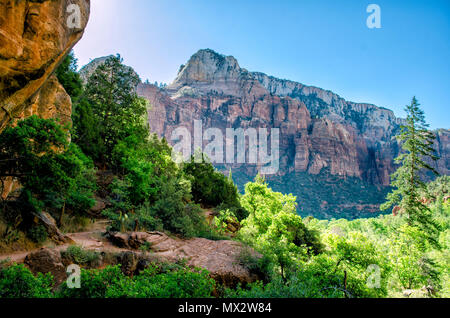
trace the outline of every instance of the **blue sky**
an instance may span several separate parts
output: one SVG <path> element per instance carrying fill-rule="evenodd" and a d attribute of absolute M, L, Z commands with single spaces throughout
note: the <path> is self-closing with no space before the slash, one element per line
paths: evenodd
<path fill-rule="evenodd" d="M 112 0 L 92 0 L 91 18 L 83 38 L 74 49 L 81 66 L 96 57 L 120 53 L 125 63 L 133 67 L 144 80 L 170 83 L 175 77 L 180 65 L 186 62 L 199 49 L 210 48 L 220 53 L 235 56 L 243 68 L 331 90 L 349 101 L 371 103 L 391 109 L 399 116 L 404 116 L 403 108 L 416 94 L 427 116 L 427 120 L 433 128 L 449 128 L 450 78 L 450 0 L 424 0 L 375 0 L 369 1 L 349 0 Z M 381 29 L 369 29 L 366 25 L 367 16 L 366 8 L 371 2 L 381 7 Z"/>

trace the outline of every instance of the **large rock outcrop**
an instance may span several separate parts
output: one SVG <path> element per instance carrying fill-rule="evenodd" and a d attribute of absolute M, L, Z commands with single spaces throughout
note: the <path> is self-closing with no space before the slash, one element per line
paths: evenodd
<path fill-rule="evenodd" d="M 90 0 L 20 0 L 16 1 L 0 0 L 0 132 L 12 119 L 20 119 L 30 115 L 35 114 L 45 117 L 54 117 L 66 121 L 70 120 L 71 106 L 70 99 L 56 79 L 52 75 L 58 65 L 80 39 L 87 24 L 90 10 Z"/>
<path fill-rule="evenodd" d="M 195 238 L 187 240 L 183 240 L 176 238 L 172 238 L 161 232 L 136 232 L 132 233 L 109 233 L 109 238 L 117 247 L 133 250 L 138 250 L 142 246 L 147 244 L 150 248 L 153 256 L 167 262 L 176 262 L 182 260 L 186 260 L 188 266 L 207 269 L 215 280 L 229 287 L 235 286 L 239 283 L 244 284 L 250 283 L 255 281 L 259 278 L 257 273 L 251 272 L 247 267 L 240 263 L 239 256 L 245 248 L 241 243 L 234 241 L 213 241 L 201 238 Z M 253 253 L 255 257 L 261 257 L 256 252 L 249 250 Z"/>
<path fill-rule="evenodd" d="M 66 267 L 63 264 L 60 252 L 52 249 L 42 248 L 41 250 L 28 254 L 25 259 L 24 262 L 30 269 L 34 274 L 42 273 L 45 274 L 50 273 L 54 278 L 56 285 L 60 285 L 63 281 L 67 279 Z"/>

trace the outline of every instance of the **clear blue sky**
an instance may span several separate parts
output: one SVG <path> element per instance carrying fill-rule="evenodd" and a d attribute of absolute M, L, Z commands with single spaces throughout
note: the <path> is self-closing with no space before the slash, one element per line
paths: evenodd
<path fill-rule="evenodd" d="M 449 128 L 450 58 L 450 0 L 373 0 L 369 1 L 351 0 L 132 0 L 92 0 L 91 18 L 84 37 L 75 48 L 75 53 L 79 60 L 79 65 L 84 65 L 96 57 L 120 53 L 125 63 L 135 68 L 143 80 L 157 81 L 170 83 L 175 77 L 180 65 L 199 49 L 210 48 L 220 53 L 235 56 L 242 67 L 252 71 L 259 71 L 275 76 L 331 90 L 348 100 L 371 103 L 391 109 L 399 116 L 404 116 L 403 108 L 415 94 L 422 104 L 432 128 Z M 382 29 L 368 29 L 366 25 L 366 8 L 373 2 L 381 7 Z"/>

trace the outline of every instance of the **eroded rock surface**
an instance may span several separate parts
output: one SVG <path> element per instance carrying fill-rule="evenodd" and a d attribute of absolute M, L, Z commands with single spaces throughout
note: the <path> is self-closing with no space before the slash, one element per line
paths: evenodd
<path fill-rule="evenodd" d="M 24 262 L 30 269 L 34 274 L 41 273 L 45 274 L 50 273 L 52 274 L 57 285 L 61 284 L 65 280 L 67 279 L 66 268 L 63 264 L 63 262 L 59 251 L 46 248 L 44 248 L 36 252 L 31 253 L 27 255 Z"/>
<path fill-rule="evenodd" d="M 70 243 L 74 243 L 74 241 L 69 237 L 61 232 L 57 226 L 55 221 L 52 216 L 48 213 L 43 211 L 44 212 L 38 213 L 33 213 L 34 217 L 35 215 L 36 224 L 44 226 L 47 232 L 49 238 L 55 243 L 60 245 Z"/>
<path fill-rule="evenodd" d="M 80 39 L 87 24 L 90 10 L 90 0 L 42 0 L 38 1 L 30 0 L 11 1 L 7 0 L 0 0 L 0 132 L 13 119 L 19 119 L 32 114 L 37 114 L 46 117 L 60 117 L 64 122 L 70 118 L 71 108 L 70 99 L 54 78 L 48 81 L 55 69 L 72 48 Z"/>
<path fill-rule="evenodd" d="M 183 240 L 170 237 L 163 233 L 157 232 L 135 232 L 133 233 L 110 233 L 109 238 L 114 244 L 121 248 L 136 250 L 144 245 L 148 245 L 153 255 L 165 261 L 172 262 L 176 262 L 185 259 L 188 266 L 207 269 L 215 280 L 227 286 L 235 286 L 238 282 L 243 284 L 256 281 L 258 277 L 257 273 L 253 273 L 239 262 L 239 255 L 245 248 L 241 243 L 233 241 L 213 241 L 201 238 L 195 238 L 188 240 Z M 252 251 L 255 256 L 259 256 L 256 252 Z"/>
<path fill-rule="evenodd" d="M 204 130 L 211 128 L 220 128 L 225 136 L 225 128 L 280 128 L 280 167 L 278 175 L 267 178 L 272 187 L 298 175 L 306 176 L 293 187 L 282 187 L 277 191 L 291 191 L 298 197 L 300 207 L 315 201 L 326 201 L 340 205 L 328 205 L 320 211 L 309 208 L 304 211 L 319 217 L 349 211 L 356 217 L 362 212 L 379 211 L 376 205 L 384 201 L 385 195 L 380 195 L 390 183 L 390 176 L 396 169 L 394 159 L 398 156 L 400 148 L 395 138 L 404 120 L 396 117 L 391 110 L 369 104 L 349 102 L 330 91 L 268 76 L 262 73 L 250 72 L 240 67 L 235 58 L 221 55 L 211 50 L 200 50 L 181 68 L 175 81 L 164 90 L 152 85 L 142 84 L 137 88 L 138 94 L 148 99 L 152 107 L 149 116 L 150 127 L 154 132 L 170 141 L 173 131 L 179 127 L 186 127 L 194 137 L 193 120 L 202 120 Z M 442 175 L 450 174 L 450 130 L 443 129 L 436 132 L 437 140 L 434 146 L 441 160 L 431 163 Z M 224 172 L 232 168 L 234 177 L 240 172 L 249 178 L 240 182 L 241 186 L 257 174 L 260 166 L 248 164 L 217 165 Z M 347 186 L 345 190 L 350 193 L 361 192 L 368 188 L 367 193 L 353 200 L 351 195 L 344 199 L 333 194 L 340 187 L 334 184 L 335 176 L 344 181 L 351 177 L 358 186 Z M 313 184 L 325 184 L 331 196 Z M 249 156 L 248 144 L 246 151 Z M 210 141 L 204 141 L 205 146 Z"/>

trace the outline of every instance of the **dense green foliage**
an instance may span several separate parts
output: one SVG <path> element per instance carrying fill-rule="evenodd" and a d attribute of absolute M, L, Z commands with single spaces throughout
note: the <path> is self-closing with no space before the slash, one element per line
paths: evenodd
<path fill-rule="evenodd" d="M 172 150 L 165 140 L 150 134 L 147 122 L 147 101 L 137 96 L 135 88 L 139 82 L 137 75 L 129 68 L 123 65 L 121 60 L 118 56 L 109 58 L 93 72 L 89 79 L 84 92 L 75 107 L 74 118 L 75 141 L 94 161 L 101 170 L 110 169 L 116 176 L 115 181 L 110 185 L 108 201 L 112 207 L 104 211 L 104 215 L 113 220 L 112 230 L 165 230 L 187 237 L 208 233 L 205 222 L 198 207 L 191 203 L 191 180 L 186 177 L 181 168 L 172 159 Z"/>
<path fill-rule="evenodd" d="M 184 164 L 183 171 L 192 183 L 192 195 L 195 202 L 204 206 L 211 207 L 220 207 L 219 210 L 227 209 L 231 210 L 238 219 L 241 220 L 247 217 L 248 213 L 241 205 L 239 199 L 239 193 L 237 188 L 232 179 L 231 170 L 228 179 L 221 173 L 215 169 L 213 165 L 209 161 L 204 154 L 201 154 L 201 160 L 196 161 L 195 159 L 196 155 L 192 156 L 191 161 Z"/>
<path fill-rule="evenodd" d="M 119 266 L 108 267 L 101 270 L 81 270 L 81 288 L 69 288 L 66 283 L 54 291 L 51 290 L 54 286 L 53 278 L 49 274 L 45 276 L 41 274 L 36 277 L 23 265 L 14 265 L 0 270 L 0 298 L 49 298 L 53 297 L 62 298 L 203 298 L 212 297 L 215 287 L 215 282 L 209 275 L 207 271 L 199 269 L 188 269 L 182 266 L 168 266 L 164 267 L 156 265 L 151 266 L 133 278 L 128 277 L 123 274 Z"/>
<path fill-rule="evenodd" d="M 40 274 L 35 277 L 24 265 L 17 265 L 15 266 L 7 267 L 0 270 L 0 298 L 47 298 L 52 296 L 51 290 L 53 283 L 51 275 L 44 275 Z"/>
<path fill-rule="evenodd" d="M 92 266 L 96 264 L 100 257 L 98 253 L 94 251 L 86 250 L 79 246 L 73 245 L 68 247 L 66 251 L 62 251 L 61 254 L 62 258 L 69 260 L 74 264 L 83 265 L 87 265 Z"/>
<path fill-rule="evenodd" d="M 69 138 L 67 132 L 53 120 L 46 120 L 33 116 L 18 122 L 16 127 L 8 127 L 0 136 L 0 176 L 16 178 L 22 186 L 21 197 L 21 202 L 24 206 L 22 217 L 26 222 L 33 213 L 39 213 L 44 209 L 53 211 L 59 217 L 67 210 L 77 213 L 82 213 L 91 207 L 93 203 L 92 197 L 95 186 L 92 179 L 93 171 L 92 162 L 79 149 L 75 144 L 69 144 Z"/>
<path fill-rule="evenodd" d="M 311 254 L 316 254 L 320 252 L 322 248 L 318 238 L 318 233 L 308 229 L 304 224 L 301 217 L 296 214 L 296 198 L 291 195 L 284 195 L 280 193 L 274 192 L 269 188 L 262 177 L 257 176 L 255 182 L 246 185 L 246 191 L 241 200 L 243 207 L 249 211 L 249 217 L 242 222 L 242 226 L 240 233 L 243 241 L 269 256 L 280 269 L 282 277 L 285 278 L 285 272 L 288 266 L 292 266 L 297 259 L 305 259 Z"/>
<path fill-rule="evenodd" d="M 62 62 L 57 69 L 55 74 L 62 85 L 70 96 L 74 103 L 83 92 L 83 86 L 82 81 L 78 72 L 77 71 L 77 61 L 75 57 L 72 51 Z"/>
<path fill-rule="evenodd" d="M 450 192 L 450 185 L 448 177 L 442 177 L 427 185 L 426 192 L 437 198 L 428 205 L 435 222 L 439 224 L 441 229 L 438 240 L 442 248 L 438 249 L 424 238 L 425 234 L 419 228 L 409 225 L 407 217 L 388 215 L 374 218 L 349 221 L 344 219 L 328 221 L 308 218 L 303 221 L 308 230 L 320 234 L 320 241 L 324 246 L 316 255 L 309 255 L 294 246 L 290 256 L 291 265 L 282 272 L 277 259 L 272 257 L 271 276 L 267 284 L 260 282 L 235 290 L 227 290 L 226 295 L 230 297 L 384 297 L 404 297 L 404 291 L 415 297 L 449 297 L 450 291 L 448 283 L 450 278 L 449 248 L 450 222 L 450 203 L 444 201 L 442 194 Z M 270 207 L 289 202 L 289 197 L 285 197 L 281 194 L 272 194 L 265 184 L 257 179 L 255 183 L 247 185 L 247 191 L 243 199 L 251 205 L 249 218 L 244 223 L 252 220 L 252 209 L 260 216 L 249 230 L 245 224 L 241 232 L 243 239 L 264 255 L 273 255 L 280 249 L 273 249 L 275 240 L 269 235 L 270 231 L 263 232 L 262 236 L 254 234 L 261 225 L 256 225 L 257 221 L 264 225 L 265 216 L 271 215 Z M 256 189 L 265 195 L 258 199 L 244 199 Z M 258 203 L 264 198 L 269 198 L 265 204 Z M 290 241 L 284 239 L 279 242 L 285 244 Z"/>
<path fill-rule="evenodd" d="M 77 137 L 75 141 L 87 155 L 94 159 L 95 163 L 100 163 L 107 167 L 114 167 L 113 154 L 114 149 L 120 141 L 124 141 L 129 136 L 143 140 L 148 136 L 148 128 L 146 122 L 146 114 L 147 104 L 146 100 L 137 96 L 135 89 L 139 82 L 139 78 L 127 67 L 123 66 L 120 56 L 108 58 L 105 63 L 99 66 L 89 78 L 82 96 L 75 110 L 76 121 L 74 126 Z"/>

